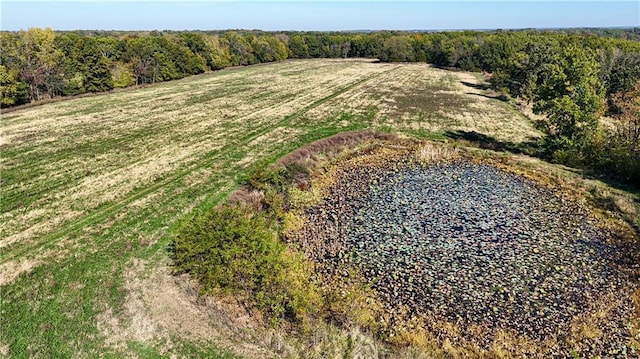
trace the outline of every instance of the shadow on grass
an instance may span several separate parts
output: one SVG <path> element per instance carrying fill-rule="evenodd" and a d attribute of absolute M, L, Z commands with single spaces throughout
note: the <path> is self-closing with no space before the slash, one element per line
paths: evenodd
<path fill-rule="evenodd" d="M 477 84 L 464 81 L 460 81 L 462 85 L 484 91 L 490 89 L 490 86 L 487 84 Z"/>
<path fill-rule="evenodd" d="M 486 98 L 491 99 L 497 100 L 503 102 L 508 102 L 509 100 L 507 96 L 503 94 L 490 95 L 484 94 L 475 93 L 469 92 L 467 92 L 464 94 L 478 96 Z"/>
<path fill-rule="evenodd" d="M 445 131 L 444 136 L 451 139 L 459 141 L 467 141 L 477 147 L 497 151 L 509 152 L 538 157 L 541 152 L 539 147 L 534 138 L 530 138 L 528 141 L 520 143 L 515 143 L 507 141 L 501 141 L 493 137 L 473 131 Z"/>
<path fill-rule="evenodd" d="M 472 95 L 484 97 L 489 99 L 493 99 L 498 100 L 504 102 L 508 102 L 508 98 L 507 95 L 493 91 L 492 90 L 489 94 L 485 93 L 484 94 L 471 92 L 466 92 L 467 95 Z M 488 91 L 492 88 L 487 84 L 476 84 L 464 81 L 461 81 L 461 84 L 465 86 L 483 91 Z"/>

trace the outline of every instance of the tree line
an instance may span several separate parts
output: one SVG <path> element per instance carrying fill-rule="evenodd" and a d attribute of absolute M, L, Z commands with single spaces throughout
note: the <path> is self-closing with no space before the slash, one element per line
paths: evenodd
<path fill-rule="evenodd" d="M 536 81 L 530 75 L 529 69 L 539 69 L 538 65 L 563 58 L 588 57 L 598 69 L 598 79 L 608 94 L 630 89 L 639 75 L 640 42 L 622 39 L 623 35 L 634 36 L 640 33 L 639 29 L 620 30 L 546 31 L 522 31 L 409 33 L 388 31 L 365 33 L 325 32 L 293 32 L 269 33 L 258 31 L 193 32 L 135 32 L 93 31 L 55 32 L 50 29 L 32 28 L 26 31 L 0 32 L 0 77 L 3 108 L 57 96 L 67 96 L 176 79 L 195 74 L 227 67 L 285 60 L 289 58 L 378 58 L 382 61 L 405 62 L 426 62 L 445 67 L 455 67 L 471 71 L 483 70 L 494 74 L 494 85 L 519 96 L 531 96 Z M 572 54 L 565 51 L 568 47 L 574 49 Z M 611 32 L 612 36 L 597 36 Z"/>
<path fill-rule="evenodd" d="M 58 96 L 68 96 L 165 81 L 228 67 L 304 58 L 376 58 L 384 62 L 426 62 L 442 67 L 486 72 L 493 88 L 533 105 L 534 112 L 546 115 L 536 124 L 546 135 L 539 145 L 540 154 L 554 161 L 572 165 L 610 169 L 633 183 L 640 184 L 640 50 L 640 29 L 578 29 L 558 31 L 521 30 L 517 31 L 403 32 L 390 31 L 372 32 L 297 32 L 228 31 L 196 32 L 141 32 L 91 31 L 57 32 L 50 29 L 32 28 L 24 31 L 0 33 L 0 106 L 8 107 Z M 606 115 L 614 124 L 604 129 L 600 119 Z"/>
<path fill-rule="evenodd" d="M 165 35 L 159 32 L 152 32 L 147 34 L 125 33 L 119 36 L 107 35 L 94 35 L 88 32 L 55 32 L 50 29 L 31 28 L 25 31 L 0 33 L 0 44 L 3 50 L 0 56 L 0 77 L 3 108 L 58 96 L 70 96 L 84 93 L 108 91 L 112 89 L 171 80 L 227 67 L 285 60 L 288 52 L 285 42 L 275 36 L 263 34 L 228 32 L 220 36 L 187 32 Z"/>

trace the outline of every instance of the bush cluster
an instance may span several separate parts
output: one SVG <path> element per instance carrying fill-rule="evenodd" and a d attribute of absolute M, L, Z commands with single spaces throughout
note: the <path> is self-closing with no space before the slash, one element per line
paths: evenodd
<path fill-rule="evenodd" d="M 198 212 L 178 225 L 171 250 L 176 270 L 190 274 L 200 283 L 202 294 L 229 294 L 243 298 L 264 313 L 272 325 L 293 324 L 299 329 L 306 330 L 319 318 L 330 318 L 334 321 L 371 327 L 378 312 L 377 304 L 371 300 L 371 292 L 355 273 L 337 282 L 324 282 L 322 275 L 316 271 L 312 262 L 289 243 L 288 231 L 292 226 L 291 221 L 300 221 L 296 214 L 300 207 L 294 203 L 296 195 L 309 196 L 310 169 L 296 161 L 292 160 L 273 165 L 263 161 L 257 164 L 241 180 L 242 186 L 230 196 L 226 203 L 213 210 Z M 326 150 L 324 140 L 316 144 Z M 328 142 L 329 147 L 336 144 Z"/>
<path fill-rule="evenodd" d="M 244 207 L 227 205 L 217 209 L 203 213 L 199 213 L 183 223 L 178 230 L 173 249 L 174 260 L 177 270 L 189 273 L 199 281 L 203 293 L 217 293 L 240 294 L 251 300 L 268 315 L 274 325 L 285 319 L 302 323 L 320 309 L 320 297 L 318 289 L 313 281 L 312 268 L 305 258 L 289 249 L 279 241 L 274 220 L 263 213 L 253 213 Z"/>

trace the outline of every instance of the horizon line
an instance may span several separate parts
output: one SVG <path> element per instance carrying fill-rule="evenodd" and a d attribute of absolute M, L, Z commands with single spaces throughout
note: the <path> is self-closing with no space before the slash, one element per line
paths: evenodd
<path fill-rule="evenodd" d="M 370 29 L 316 30 L 299 30 L 293 29 L 265 30 L 257 28 L 252 29 L 246 28 L 231 28 L 209 29 L 80 29 L 62 30 L 49 27 L 32 26 L 15 30 L 0 29 L 0 32 L 15 32 L 24 31 L 33 28 L 51 29 L 60 32 L 87 31 L 120 31 L 124 32 L 149 31 L 196 32 L 219 31 L 255 31 L 271 33 L 276 32 L 446 32 L 469 31 L 498 31 L 503 30 L 512 31 L 535 30 L 568 30 L 591 29 L 640 29 L 640 25 L 617 25 L 613 26 L 582 26 L 576 27 L 572 26 L 562 27 L 564 26 L 550 27 L 508 27 L 486 28 L 457 28 L 435 29 Z"/>

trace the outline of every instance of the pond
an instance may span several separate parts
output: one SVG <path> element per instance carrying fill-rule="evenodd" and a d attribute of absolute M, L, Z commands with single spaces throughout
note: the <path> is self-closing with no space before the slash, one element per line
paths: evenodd
<path fill-rule="evenodd" d="M 329 277 L 336 275 L 347 265 L 358 267 L 389 311 L 402 307 L 407 315 L 425 315 L 464 326 L 470 324 L 509 330 L 537 339 L 544 339 L 568 328 L 571 322 L 584 311 L 592 300 L 627 287 L 630 279 L 618 265 L 622 255 L 619 249 L 609 243 L 607 234 L 596 226 L 591 216 L 580 206 L 557 195 L 537 184 L 489 165 L 461 160 L 441 164 L 422 165 L 409 161 L 396 164 L 391 167 L 373 166 L 354 166 L 344 169 L 324 200 L 318 205 L 308 209 L 306 226 L 297 238 L 300 245 Z M 622 311 L 631 311 L 633 306 L 630 300 Z M 610 323 L 620 329 L 624 324 Z"/>

